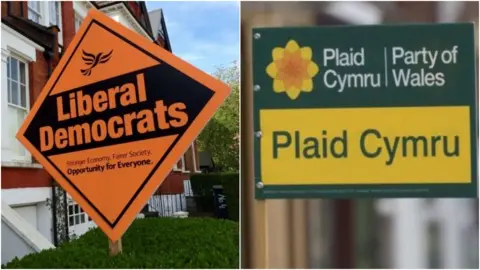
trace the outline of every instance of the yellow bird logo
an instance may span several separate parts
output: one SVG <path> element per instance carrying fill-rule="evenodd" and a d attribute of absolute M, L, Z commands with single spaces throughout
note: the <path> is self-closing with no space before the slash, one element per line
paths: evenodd
<path fill-rule="evenodd" d="M 82 50 L 83 55 L 82 58 L 83 59 L 85 64 L 89 66 L 88 68 L 80 70 L 82 74 L 86 76 L 90 76 L 92 72 L 92 69 L 98 65 L 98 64 L 102 64 L 108 62 L 110 59 L 113 52 L 113 50 L 105 54 L 103 53 L 102 52 L 96 55 L 91 53 L 85 52 L 87 51 Z"/>

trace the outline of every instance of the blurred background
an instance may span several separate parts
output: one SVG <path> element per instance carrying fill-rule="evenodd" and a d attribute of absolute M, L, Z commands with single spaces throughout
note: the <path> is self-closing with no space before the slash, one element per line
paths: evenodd
<path fill-rule="evenodd" d="M 478 36 L 478 2 L 463 2 L 459 1 L 445 2 L 364 2 L 241 2 L 242 42 L 242 157 L 242 267 L 253 268 L 431 268 L 479 269 L 479 205 L 476 199 L 388 199 L 366 200 L 280 200 L 258 201 L 254 200 L 253 179 L 252 81 L 251 62 L 251 28 L 256 27 L 306 26 L 321 25 L 341 25 L 428 22 L 473 22 Z M 478 72 L 478 42 L 476 59 Z"/>

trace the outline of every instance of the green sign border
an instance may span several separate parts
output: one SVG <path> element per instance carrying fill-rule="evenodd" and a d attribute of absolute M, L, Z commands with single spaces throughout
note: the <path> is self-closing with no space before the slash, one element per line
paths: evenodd
<path fill-rule="evenodd" d="M 260 178 L 261 167 L 260 156 L 260 148 L 261 138 L 257 137 L 255 132 L 260 130 L 259 117 L 261 109 L 278 109 L 309 108 L 305 104 L 293 103 L 286 99 L 273 98 L 274 94 L 262 94 L 262 91 L 254 91 L 254 117 L 254 175 L 255 195 L 256 199 L 284 199 L 307 198 L 345 198 L 349 199 L 362 198 L 476 198 L 478 194 L 478 110 L 478 99 L 477 74 L 475 60 L 474 35 L 474 23 L 444 23 L 440 24 L 407 24 L 385 25 L 351 26 L 309 27 L 307 28 L 328 29 L 335 29 L 341 31 L 345 29 L 356 30 L 366 30 L 366 28 L 381 28 L 398 33 L 403 32 L 408 32 L 409 28 L 441 27 L 445 28 L 460 27 L 471 29 L 471 39 L 465 42 L 471 42 L 473 57 L 471 63 L 471 75 L 475 80 L 475 85 L 471 86 L 474 90 L 474 99 L 468 104 L 460 104 L 471 106 L 471 138 L 472 182 L 467 184 L 370 184 L 324 185 L 263 185 Z M 266 58 L 271 58 L 271 54 L 265 55 L 266 50 L 270 51 L 276 46 L 284 46 L 286 42 L 285 38 L 295 36 L 295 40 L 301 40 L 301 31 L 306 28 L 287 27 L 289 28 L 252 28 L 253 72 L 253 84 L 262 86 L 271 90 L 271 79 L 267 78 L 266 70 Z M 276 44 L 282 40 L 282 44 Z M 467 85 L 472 83 L 466 81 Z"/>

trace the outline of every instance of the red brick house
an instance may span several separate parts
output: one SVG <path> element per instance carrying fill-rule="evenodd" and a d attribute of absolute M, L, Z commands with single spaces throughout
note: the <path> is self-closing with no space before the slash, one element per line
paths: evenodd
<path fill-rule="evenodd" d="M 143 1 L 76 1 L 72 2 L 11 1 L 1 3 L 1 33 L 2 39 L 1 46 L 2 64 L 1 73 L 2 103 L 1 107 L 2 121 L 2 158 L 1 171 L 2 203 L 8 205 L 51 242 L 53 238 L 52 227 L 52 214 L 46 203 L 52 196 L 52 179 L 44 169 L 32 157 L 28 151 L 16 140 L 15 135 L 24 118 L 35 101 L 65 50 L 69 45 L 83 19 L 91 8 L 98 9 L 122 24 L 169 51 L 172 49 L 161 10 L 159 16 L 154 15 L 155 21 L 151 19 Z M 199 171 L 198 156 L 194 142 L 159 188 L 160 193 L 183 193 L 184 180 L 189 178 L 190 173 Z M 92 223 L 80 207 L 73 202 L 69 207 L 69 225 L 77 228 L 80 233 Z"/>

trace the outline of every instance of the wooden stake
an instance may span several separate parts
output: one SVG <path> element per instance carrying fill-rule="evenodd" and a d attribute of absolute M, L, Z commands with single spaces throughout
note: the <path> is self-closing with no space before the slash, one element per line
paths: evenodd
<path fill-rule="evenodd" d="M 298 5 L 287 3 L 283 4 L 272 4 L 264 2 L 242 4 L 242 60 L 242 84 L 241 88 L 242 124 L 241 134 L 242 138 L 242 207 L 242 217 L 241 221 L 242 233 L 242 268 L 279 269 L 308 268 L 307 245 L 308 236 L 305 231 L 307 221 L 306 203 L 302 200 L 297 201 L 289 200 L 255 200 L 254 171 L 254 156 L 253 101 L 254 86 L 252 66 L 252 43 L 253 36 L 252 27 L 304 25 L 315 25 L 316 14 Z M 294 11 L 295 17 L 288 16 Z"/>
<path fill-rule="evenodd" d="M 111 256 L 115 256 L 121 253 L 122 253 L 122 243 L 120 238 L 118 241 L 114 242 L 109 239 L 109 255 Z"/>

